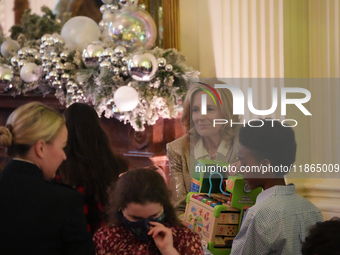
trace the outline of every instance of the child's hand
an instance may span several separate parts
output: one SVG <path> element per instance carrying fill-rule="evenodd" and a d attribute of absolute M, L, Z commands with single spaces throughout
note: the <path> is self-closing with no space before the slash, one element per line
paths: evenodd
<path fill-rule="evenodd" d="M 151 235 L 157 247 L 161 253 L 163 255 L 171 254 L 172 255 L 178 254 L 178 253 L 173 246 L 173 240 L 172 233 L 171 229 L 167 228 L 162 224 L 157 222 L 149 222 L 152 226 L 151 225 L 150 230 L 147 235 Z"/>

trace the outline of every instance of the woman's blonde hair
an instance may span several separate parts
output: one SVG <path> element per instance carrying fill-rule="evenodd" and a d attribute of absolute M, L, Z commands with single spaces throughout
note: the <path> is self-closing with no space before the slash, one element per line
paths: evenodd
<path fill-rule="evenodd" d="M 10 157 L 17 156 L 25 156 L 29 150 L 39 139 L 49 143 L 54 138 L 65 123 L 64 118 L 57 112 L 51 108 L 39 102 L 31 102 L 16 109 L 8 118 L 5 126 L 0 127 L 0 146 L 7 147 L 7 152 Z"/>
<path fill-rule="evenodd" d="M 233 99 L 232 94 L 229 89 L 215 88 L 215 89 L 220 97 L 222 102 L 222 106 L 221 107 L 217 96 L 213 92 L 211 93 L 214 97 L 217 103 L 221 110 L 222 115 L 224 119 L 228 120 L 228 122 L 221 130 L 222 134 L 222 138 L 227 141 L 227 143 L 231 142 L 232 140 L 238 132 L 239 126 L 237 125 L 230 126 L 230 119 L 234 122 L 239 122 L 239 115 L 233 115 Z M 203 91 L 199 88 L 207 89 L 210 90 L 205 86 L 196 82 L 190 89 L 186 95 L 183 105 L 183 112 L 181 120 L 182 124 L 185 129 L 187 134 L 190 134 L 190 138 L 195 140 L 191 141 L 195 141 L 200 137 L 196 130 L 194 123 L 192 119 L 191 109 L 192 99 L 196 92 Z M 214 78 L 206 79 L 202 82 L 213 87 L 216 84 L 224 84 L 226 83 Z"/>

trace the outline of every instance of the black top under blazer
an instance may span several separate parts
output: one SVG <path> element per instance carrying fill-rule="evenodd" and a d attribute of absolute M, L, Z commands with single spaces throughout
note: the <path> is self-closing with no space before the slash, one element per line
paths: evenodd
<path fill-rule="evenodd" d="M 42 172 L 36 165 L 26 162 L 18 160 L 11 160 L 0 174 L 0 255 L 32 254 L 57 255 L 77 254 L 82 255 L 95 254 L 91 237 L 87 229 L 81 194 L 71 187 L 44 181 Z"/>

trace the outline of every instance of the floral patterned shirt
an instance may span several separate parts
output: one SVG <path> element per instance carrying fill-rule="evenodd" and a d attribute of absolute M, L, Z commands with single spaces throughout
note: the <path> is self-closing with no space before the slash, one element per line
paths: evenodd
<path fill-rule="evenodd" d="M 156 255 L 161 254 L 152 239 L 146 244 L 133 235 L 128 229 L 123 226 L 114 227 L 114 226 L 100 228 L 96 233 L 93 238 L 97 255 L 112 255 L 116 254 L 123 255 Z M 184 226 L 171 227 L 173 235 L 173 245 L 180 255 L 199 255 L 204 254 L 202 248 L 199 236 Z"/>

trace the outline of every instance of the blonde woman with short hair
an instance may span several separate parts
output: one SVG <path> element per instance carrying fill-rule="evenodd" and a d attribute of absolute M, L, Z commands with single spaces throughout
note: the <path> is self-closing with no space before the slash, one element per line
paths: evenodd
<path fill-rule="evenodd" d="M 58 113 L 44 104 L 36 102 L 32 102 L 18 108 L 8 117 L 6 125 L 0 127 L 0 146 L 7 148 L 7 153 L 12 159 L 0 174 L 0 254 L 81 254 L 95 254 L 91 239 L 86 227 L 86 222 L 83 210 L 82 199 L 80 193 L 70 187 L 47 182 L 54 178 L 57 168 L 66 158 L 64 151 L 67 141 L 67 131 L 63 117 Z"/>
<path fill-rule="evenodd" d="M 215 104 L 213 99 L 207 94 L 207 114 L 201 114 L 201 95 L 209 88 L 201 83 L 196 83 L 191 87 L 186 96 L 183 106 L 183 112 L 181 120 L 186 132 L 186 134 L 172 142 L 167 144 L 167 155 L 169 160 L 170 170 L 170 184 L 173 195 L 173 203 L 178 215 L 185 212 L 185 204 L 186 197 L 190 189 L 192 173 L 192 168 L 196 159 L 208 159 L 225 162 L 231 164 L 238 161 L 237 155 L 238 151 L 238 133 L 239 125 L 230 126 L 230 122 L 239 122 L 239 116 L 233 114 L 233 100 L 231 92 L 227 89 L 215 89 L 221 100 L 222 104 L 221 106 L 219 100 L 215 94 L 211 93 L 217 103 Z M 224 82 L 214 79 L 207 79 L 204 83 L 212 87 L 216 84 L 223 84 Z M 229 121 L 224 125 L 217 125 L 213 126 L 213 119 L 224 119 Z"/>

